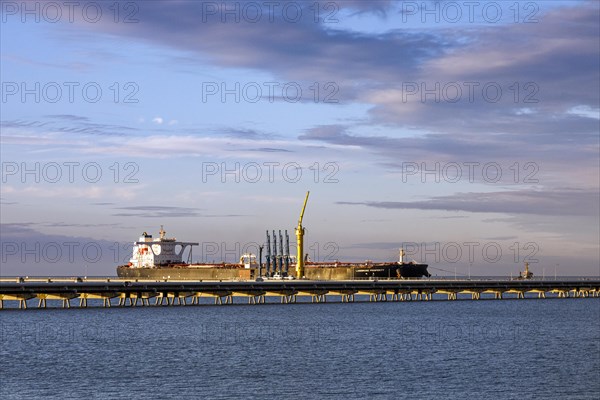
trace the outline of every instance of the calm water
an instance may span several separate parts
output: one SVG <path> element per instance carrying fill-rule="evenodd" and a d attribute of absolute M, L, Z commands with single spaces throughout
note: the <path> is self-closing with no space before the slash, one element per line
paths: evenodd
<path fill-rule="evenodd" d="M 595 299 L 526 300 L 390 303 L 320 304 L 179 307 L 4 311 L 0 313 L 0 398 L 191 398 L 388 399 L 461 398 L 465 397 L 502 399 L 533 398 L 599 399 L 600 395 L 600 301 Z"/>

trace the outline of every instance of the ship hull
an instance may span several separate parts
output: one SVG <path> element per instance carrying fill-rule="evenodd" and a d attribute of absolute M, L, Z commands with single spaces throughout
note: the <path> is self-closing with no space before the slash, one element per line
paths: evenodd
<path fill-rule="evenodd" d="M 358 268 L 354 269 L 354 278 L 357 279 L 374 278 L 393 279 L 412 278 L 429 277 L 430 275 L 427 269 L 428 264 L 405 264 L 391 263 L 389 264 L 367 268 Z"/>
<path fill-rule="evenodd" d="M 329 266 L 322 266 L 308 265 L 305 269 L 305 278 L 313 280 L 342 280 L 365 279 L 398 279 L 428 277 L 427 264 L 406 264 L 390 263 L 370 266 L 361 265 Z M 140 279 L 173 280 L 255 280 L 259 275 L 258 268 L 240 268 L 206 267 L 199 268 L 182 266 L 178 267 L 169 267 L 137 268 L 126 266 L 118 266 L 117 275 L 122 278 Z M 294 267 L 289 269 L 293 276 Z"/>
<path fill-rule="evenodd" d="M 320 280 L 342 280 L 365 279 L 399 279 L 429 277 L 430 275 L 427 269 L 427 264 L 411 264 L 388 263 L 386 264 L 379 264 L 367 266 L 363 264 L 358 265 L 332 266 L 306 266 L 305 271 L 305 275 L 307 279 Z"/>
<path fill-rule="evenodd" d="M 213 267 L 205 268 L 183 267 L 151 267 L 135 268 L 127 266 L 119 266 L 117 269 L 117 276 L 123 278 L 139 279 L 174 280 L 253 280 L 258 276 L 256 268 L 233 268 Z"/>

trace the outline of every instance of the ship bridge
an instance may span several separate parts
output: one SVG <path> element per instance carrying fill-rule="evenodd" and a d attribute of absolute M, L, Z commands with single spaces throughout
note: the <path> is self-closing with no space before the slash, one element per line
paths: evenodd
<path fill-rule="evenodd" d="M 192 247 L 200 244 L 197 242 L 190 242 L 178 241 L 174 238 L 166 238 L 166 233 L 161 224 L 160 234 L 159 238 L 155 239 L 145 231 L 138 241 L 134 242 L 133 253 L 128 265 L 134 268 L 153 267 L 158 265 L 179 264 L 183 263 L 183 255 L 188 246 L 190 249 L 187 262 L 191 264 L 192 254 Z"/>

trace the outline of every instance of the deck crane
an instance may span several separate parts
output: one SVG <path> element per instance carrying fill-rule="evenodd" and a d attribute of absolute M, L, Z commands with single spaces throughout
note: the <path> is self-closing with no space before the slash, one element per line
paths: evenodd
<path fill-rule="evenodd" d="M 297 239 L 297 247 L 296 270 L 296 275 L 297 279 L 302 279 L 304 276 L 304 261 L 303 238 L 305 231 L 302 225 L 303 216 L 304 214 L 310 192 L 307 191 L 305 199 L 300 215 L 298 222 L 298 225 L 295 230 L 296 235 Z"/>

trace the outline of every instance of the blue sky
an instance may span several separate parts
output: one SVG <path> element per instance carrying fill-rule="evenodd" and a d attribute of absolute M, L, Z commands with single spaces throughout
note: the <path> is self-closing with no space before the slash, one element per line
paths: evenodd
<path fill-rule="evenodd" d="M 207 261 L 237 258 L 235 253 L 263 242 L 265 229 L 293 229 L 306 191 L 312 191 L 304 221 L 310 253 L 314 259 L 393 260 L 402 244 L 413 259 L 430 263 L 433 274 L 515 275 L 528 260 L 537 275 L 599 275 L 599 71 L 599 3 L 595 1 L 503 2 L 420 1 L 256 2 L 145 1 L 131 2 L 1 2 L 1 129 L 2 185 L 1 193 L 2 275 L 113 275 L 115 266 L 128 258 L 130 244 L 143 230 L 156 234 L 161 224 L 176 238 L 201 242 L 193 258 Z"/>

